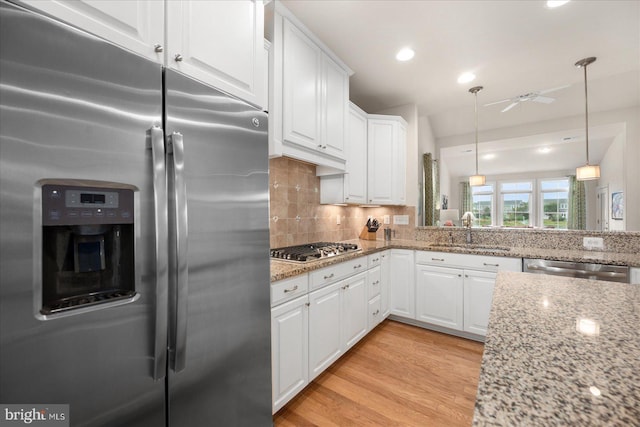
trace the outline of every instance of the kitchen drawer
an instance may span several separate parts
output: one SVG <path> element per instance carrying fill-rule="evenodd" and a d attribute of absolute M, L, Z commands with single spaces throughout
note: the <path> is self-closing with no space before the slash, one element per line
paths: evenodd
<path fill-rule="evenodd" d="M 500 270 L 507 271 L 521 271 L 522 267 L 522 263 L 521 258 L 514 258 L 478 255 L 456 253 L 421 251 L 416 251 L 416 264 L 426 264 L 450 267 L 458 267 L 467 268 L 490 271 L 496 271 Z"/>
<path fill-rule="evenodd" d="M 314 290 L 352 275 L 367 270 L 367 257 L 360 257 L 340 263 L 315 271 L 309 273 L 309 283 L 310 289 Z"/>
<path fill-rule="evenodd" d="M 380 294 L 381 282 L 381 266 L 376 266 L 368 270 L 367 274 L 368 292 L 368 300 Z"/>
<path fill-rule="evenodd" d="M 375 266 L 380 264 L 382 260 L 382 256 L 383 252 L 378 252 L 367 256 L 369 257 L 368 258 L 368 262 L 367 264 L 369 269 Z"/>
<path fill-rule="evenodd" d="M 301 295 L 306 294 L 309 288 L 309 282 L 307 273 L 299 276 L 294 277 L 275 282 L 271 286 L 271 306 L 273 307 L 277 305 L 290 300 Z"/>

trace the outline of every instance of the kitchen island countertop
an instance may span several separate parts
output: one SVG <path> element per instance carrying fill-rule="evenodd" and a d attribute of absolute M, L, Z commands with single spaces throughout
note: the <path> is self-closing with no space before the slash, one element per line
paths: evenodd
<path fill-rule="evenodd" d="M 524 273 L 499 272 L 495 288 L 478 387 L 473 426 L 559 426 L 569 425 L 592 426 L 627 426 L 640 425 L 640 286 Z"/>
<path fill-rule="evenodd" d="M 563 250 L 519 247 L 506 248 L 496 247 L 493 251 L 491 247 L 475 245 L 449 245 L 435 244 L 431 242 L 412 240 L 393 240 L 389 241 L 381 240 L 364 240 L 354 239 L 345 242 L 358 244 L 362 248 L 361 252 L 347 254 L 339 257 L 329 258 L 304 264 L 294 263 L 272 259 L 271 264 L 271 282 L 289 278 L 334 264 L 388 249 L 403 249 L 432 251 L 521 258 L 535 258 L 551 260 L 594 263 L 640 267 L 640 254 L 634 254 L 580 250 Z"/>

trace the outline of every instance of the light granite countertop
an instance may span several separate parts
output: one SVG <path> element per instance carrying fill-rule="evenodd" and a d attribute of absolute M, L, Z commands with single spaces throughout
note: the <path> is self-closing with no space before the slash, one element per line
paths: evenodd
<path fill-rule="evenodd" d="M 473 423 L 475 426 L 640 426 L 640 286 L 524 273 L 500 272 L 497 277 L 482 363 Z"/>
<path fill-rule="evenodd" d="M 289 278 L 334 264 L 391 248 L 417 250 L 460 253 L 521 258 L 534 258 L 552 260 L 622 265 L 640 267 L 640 254 L 589 251 L 583 250 L 561 250 L 534 248 L 489 246 L 456 244 L 457 245 L 443 245 L 430 242 L 413 240 L 393 240 L 389 241 L 379 240 L 372 241 L 355 239 L 346 242 L 359 244 L 363 251 L 345 255 L 335 258 L 330 258 L 311 262 L 307 264 L 301 264 L 275 260 L 271 260 L 271 282 Z"/>

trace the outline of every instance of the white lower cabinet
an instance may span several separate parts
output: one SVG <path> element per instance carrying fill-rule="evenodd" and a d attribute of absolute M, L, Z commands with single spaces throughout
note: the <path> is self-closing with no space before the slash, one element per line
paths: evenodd
<path fill-rule="evenodd" d="M 307 385 L 309 381 L 308 363 L 309 303 L 308 295 L 305 295 L 271 309 L 272 372 L 272 399 L 274 413 Z"/>
<path fill-rule="evenodd" d="M 309 368 L 310 380 L 312 380 L 334 362 L 341 354 L 341 293 L 342 281 L 309 294 Z"/>
<path fill-rule="evenodd" d="M 521 271 L 521 259 L 501 257 L 420 251 L 416 251 L 416 316 L 411 318 L 428 324 L 481 336 L 486 335 L 497 271 Z"/>
<path fill-rule="evenodd" d="M 367 324 L 368 317 L 367 282 L 368 272 L 363 272 L 343 281 L 342 292 L 342 310 L 343 328 L 342 349 L 344 353 L 368 333 Z"/>
<path fill-rule="evenodd" d="M 496 273 L 470 270 L 464 270 L 464 331 L 484 336 L 487 332 L 487 328 L 492 301 L 493 291 L 496 279 Z"/>
<path fill-rule="evenodd" d="M 415 319 L 415 292 L 414 275 L 415 267 L 413 250 L 397 249 L 390 250 L 390 279 L 389 283 L 390 293 L 390 314 Z"/>
<path fill-rule="evenodd" d="M 381 283 L 380 290 L 380 302 L 382 317 L 381 315 L 381 320 L 387 318 L 390 313 L 390 251 L 385 251 L 380 254 L 381 259 L 380 268 L 380 279 Z"/>
<path fill-rule="evenodd" d="M 463 275 L 461 270 L 450 268 L 438 267 L 426 265 L 417 265 L 416 270 L 416 320 L 459 330 L 463 330 Z"/>
<path fill-rule="evenodd" d="M 370 329 L 383 319 L 381 305 L 384 286 L 380 276 L 390 251 L 364 256 L 305 274 L 271 283 L 272 364 L 273 414 L 280 409 L 309 383 L 368 333 Z"/>

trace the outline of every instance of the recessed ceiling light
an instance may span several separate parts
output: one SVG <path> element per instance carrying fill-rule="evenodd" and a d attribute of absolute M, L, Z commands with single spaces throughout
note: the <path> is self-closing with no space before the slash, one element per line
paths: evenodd
<path fill-rule="evenodd" d="M 550 147 L 542 147 L 537 150 L 539 153 L 546 154 L 552 151 Z"/>
<path fill-rule="evenodd" d="M 486 160 L 490 160 L 495 158 L 497 156 L 493 153 L 489 153 L 482 156 L 483 159 Z"/>
<path fill-rule="evenodd" d="M 407 61 L 413 58 L 415 54 L 415 52 L 411 49 L 412 48 L 406 47 L 402 49 L 396 54 L 396 59 L 399 61 Z"/>
<path fill-rule="evenodd" d="M 459 84 L 463 84 L 468 83 L 472 81 L 476 78 L 476 75 L 470 72 L 465 72 L 458 77 L 457 81 Z"/>
<path fill-rule="evenodd" d="M 546 4 L 547 7 L 550 8 L 556 8 L 562 6 L 570 1 L 568 0 L 548 0 Z"/>

